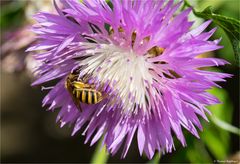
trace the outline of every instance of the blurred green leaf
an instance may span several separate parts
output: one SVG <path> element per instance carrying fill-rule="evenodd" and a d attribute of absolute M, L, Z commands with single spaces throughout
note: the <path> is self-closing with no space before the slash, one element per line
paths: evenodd
<path fill-rule="evenodd" d="M 227 156 L 228 152 L 228 145 L 226 145 L 222 142 L 222 138 L 219 137 L 219 132 L 215 130 L 213 129 L 215 128 L 205 128 L 204 134 L 203 132 L 201 138 L 202 139 L 210 151 L 215 157 L 217 159 L 223 159 Z M 229 137 L 225 139 L 228 141 L 229 141 Z"/>
<path fill-rule="evenodd" d="M 197 0 L 196 4 L 196 8 L 194 4 L 194 6 L 196 9 L 200 11 L 205 9 L 206 7 L 210 6 L 214 6 L 214 9 L 217 8 L 221 7 L 222 5 L 226 5 L 226 3 L 227 3 L 231 0 L 213 0 L 215 1 L 207 0 Z"/>
<path fill-rule="evenodd" d="M 9 0 L 9 3 L 3 6 L 1 6 L 0 19 L 0 24 L 1 30 L 5 28 L 8 28 L 14 26 L 19 26 L 23 24 L 24 22 L 24 8 L 27 2 L 28 1 L 14 1 L 10 2 Z"/>
<path fill-rule="evenodd" d="M 190 144 L 192 145 L 188 144 L 187 152 L 186 154 L 188 158 L 191 163 L 210 163 L 212 161 L 210 156 L 207 151 L 203 142 L 199 140 L 195 139 L 193 140 L 194 142 Z"/>
<path fill-rule="evenodd" d="M 214 38 L 218 38 L 222 37 L 221 44 L 222 46 L 223 44 L 224 48 L 217 50 L 215 55 L 220 58 L 222 58 L 226 60 L 231 63 L 233 64 L 231 66 L 229 65 L 226 67 L 234 67 L 236 65 L 236 61 L 233 49 L 232 50 L 232 45 L 228 37 L 224 31 L 223 29 L 219 28 L 214 34 Z"/>
<path fill-rule="evenodd" d="M 217 97 L 222 103 L 217 105 L 210 106 L 208 107 L 211 112 L 212 112 L 212 116 L 210 118 L 210 123 L 208 124 L 204 124 L 204 132 L 200 134 L 203 141 L 204 141 L 207 147 L 217 160 L 218 159 L 225 159 L 229 153 L 229 150 L 231 146 L 230 144 L 230 140 L 229 131 L 223 130 L 223 128 L 218 125 L 215 124 L 214 118 L 218 118 L 218 120 L 221 120 L 225 122 L 231 122 L 232 118 L 233 108 L 230 98 L 229 98 L 227 93 L 224 89 L 214 88 L 210 90 L 209 91 L 209 92 Z"/>
<path fill-rule="evenodd" d="M 197 12 L 188 2 L 187 0 L 184 0 L 184 4 L 189 7 L 192 7 L 193 11 L 194 14 L 199 17 L 206 19 L 212 19 L 215 24 L 216 24 L 224 30 L 230 40 L 234 51 L 235 57 L 237 59 L 237 63 L 240 64 L 239 60 L 240 52 L 240 21 L 233 18 L 228 17 L 221 15 L 213 13 L 210 6 L 206 8 L 202 11 L 201 12 Z"/>
<path fill-rule="evenodd" d="M 100 140 L 98 144 L 94 154 L 93 155 L 91 162 L 91 164 L 103 164 L 107 163 L 107 161 L 109 156 L 107 152 L 105 144 L 103 147 L 102 144 L 102 140 Z"/>
<path fill-rule="evenodd" d="M 215 96 L 219 99 L 221 103 L 214 105 L 208 107 L 208 109 L 212 112 L 212 116 L 214 116 L 222 120 L 227 122 L 231 122 L 232 120 L 233 106 L 228 94 L 227 91 L 221 88 L 214 88 L 210 90 L 207 91 L 210 93 Z"/>

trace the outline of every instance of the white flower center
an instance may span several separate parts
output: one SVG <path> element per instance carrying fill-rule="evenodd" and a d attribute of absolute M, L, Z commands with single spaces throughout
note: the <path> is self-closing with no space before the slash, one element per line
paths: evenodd
<path fill-rule="evenodd" d="M 97 78 L 103 85 L 107 84 L 117 93 L 121 100 L 123 112 L 126 113 L 131 113 L 137 114 L 139 110 L 143 110 L 145 114 L 147 111 L 147 100 L 149 103 L 147 92 L 146 90 L 149 85 L 152 84 L 152 77 L 149 71 L 149 66 L 147 62 L 145 56 L 138 56 L 133 52 L 127 51 L 119 48 L 114 45 L 110 44 L 101 44 L 100 46 L 93 43 L 84 43 L 80 46 L 86 47 L 84 48 L 89 49 L 84 52 L 84 56 L 89 56 L 80 62 L 80 64 L 82 67 L 81 74 L 90 74 L 93 78 Z M 95 45 L 95 49 L 93 49 L 93 45 Z"/>

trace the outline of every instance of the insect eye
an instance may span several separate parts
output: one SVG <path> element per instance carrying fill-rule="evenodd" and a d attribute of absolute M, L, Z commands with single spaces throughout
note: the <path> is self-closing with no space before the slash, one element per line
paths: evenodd
<path fill-rule="evenodd" d="M 80 73 L 80 69 L 76 69 L 71 72 L 74 74 L 79 74 Z"/>

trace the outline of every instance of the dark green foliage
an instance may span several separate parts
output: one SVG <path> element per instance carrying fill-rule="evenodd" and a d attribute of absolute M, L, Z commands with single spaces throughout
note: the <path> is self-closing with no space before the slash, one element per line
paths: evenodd
<path fill-rule="evenodd" d="M 240 49 L 239 44 L 240 46 L 240 21 L 236 19 L 228 17 L 218 14 L 213 13 L 213 12 L 210 6 L 201 11 L 202 12 L 198 12 L 193 8 L 193 13 L 198 17 L 200 17 L 207 20 L 208 19 L 214 20 L 212 21 L 224 30 L 228 37 L 231 42 L 234 52 L 236 60 L 237 60 L 237 64 L 239 64 Z M 189 3 L 185 0 L 184 3 L 186 6 L 191 7 L 192 7 Z"/>

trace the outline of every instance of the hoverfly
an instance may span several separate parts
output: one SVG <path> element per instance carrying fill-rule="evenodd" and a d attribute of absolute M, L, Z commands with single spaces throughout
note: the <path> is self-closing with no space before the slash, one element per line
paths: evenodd
<path fill-rule="evenodd" d="M 91 84 L 88 84 L 86 79 L 80 80 L 78 78 L 78 74 L 75 70 L 75 72 L 69 74 L 66 79 L 65 84 L 65 88 L 67 89 L 71 96 L 76 106 L 82 111 L 82 109 L 80 105 L 80 102 L 87 104 L 96 104 L 102 101 L 103 100 L 103 96 L 101 92 L 97 90 L 96 91 L 95 85 Z"/>

